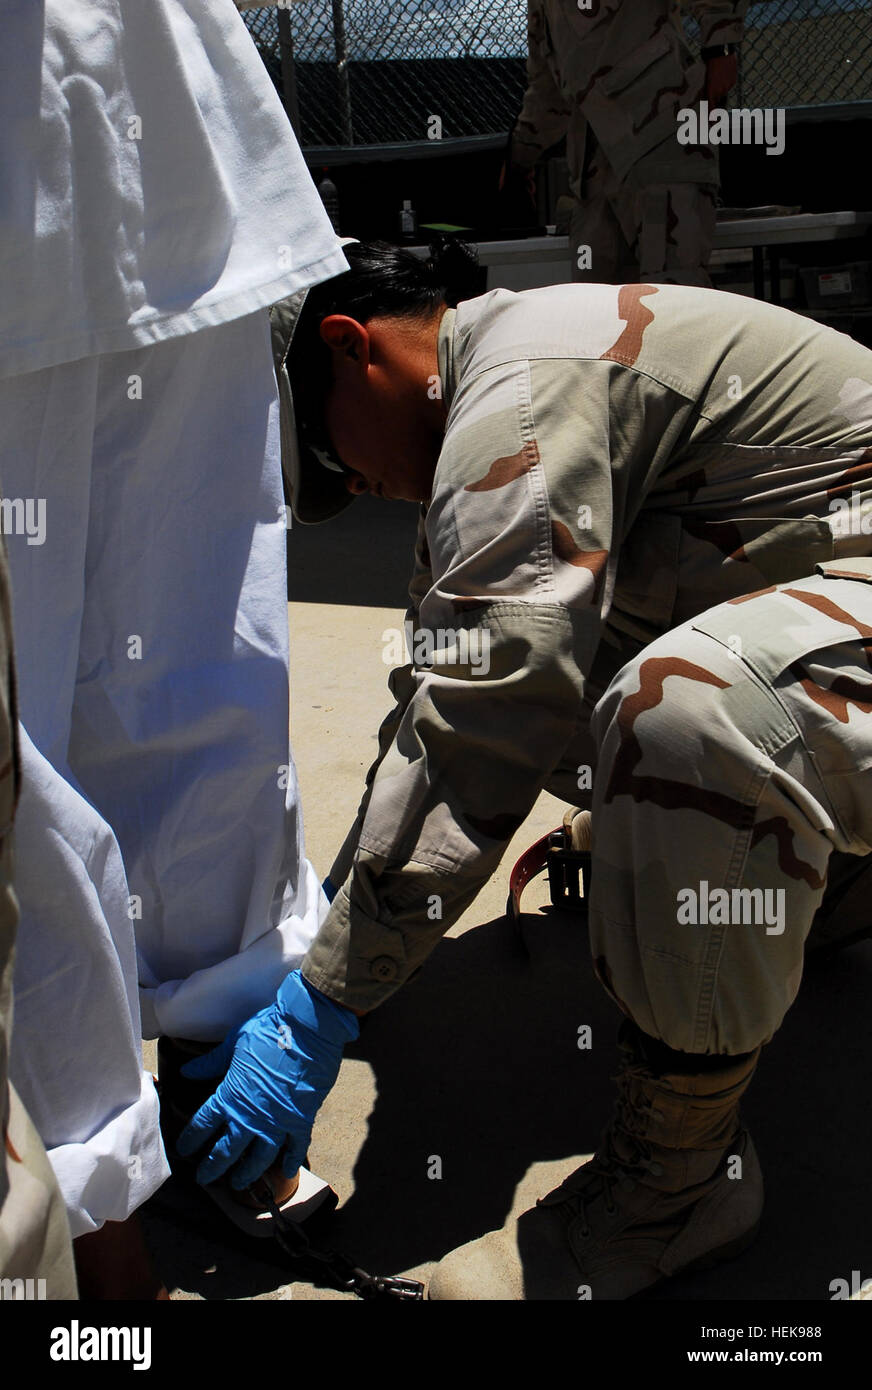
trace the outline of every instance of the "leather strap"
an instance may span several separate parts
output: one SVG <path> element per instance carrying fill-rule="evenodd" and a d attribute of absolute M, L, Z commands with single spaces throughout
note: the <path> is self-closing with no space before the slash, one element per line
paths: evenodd
<path fill-rule="evenodd" d="M 560 832 L 558 827 L 558 831 L 550 832 L 537 841 L 524 852 L 513 867 L 510 876 L 506 913 L 515 928 L 519 926 L 521 896 L 528 883 L 546 866 L 549 844 L 552 835 Z"/>
<path fill-rule="evenodd" d="M 521 910 L 521 897 L 526 885 L 546 867 L 549 873 L 552 906 L 578 910 L 585 896 L 585 885 L 590 873 L 590 812 L 570 807 L 564 816 L 563 823 L 530 846 L 517 861 L 510 875 L 506 914 L 515 929 L 519 930 Z"/>

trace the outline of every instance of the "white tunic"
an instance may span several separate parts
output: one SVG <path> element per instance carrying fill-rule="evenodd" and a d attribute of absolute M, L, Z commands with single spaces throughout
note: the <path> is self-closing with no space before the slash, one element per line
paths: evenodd
<path fill-rule="evenodd" d="M 226 322 L 347 267 L 262 60 L 230 0 L 3 0 L 0 80 L 0 378 L 93 355 L 136 347 Z"/>
<path fill-rule="evenodd" d="M 19 925 L 10 1074 L 47 1148 L 64 1196 L 73 1237 L 127 1216 L 167 1177 L 152 1079 L 142 1068 L 139 1029 L 212 1040 L 270 1001 L 286 972 L 299 964 L 327 904 L 305 855 L 298 792 L 288 745 L 288 663 L 284 520 L 276 390 L 265 304 L 346 269 L 346 262 L 262 63 L 231 0 L 0 0 L 0 484 L 7 499 L 27 499 L 45 522 L 38 537 L 14 527 L 5 535 L 12 581 L 24 759 L 22 795 L 15 827 Z"/>

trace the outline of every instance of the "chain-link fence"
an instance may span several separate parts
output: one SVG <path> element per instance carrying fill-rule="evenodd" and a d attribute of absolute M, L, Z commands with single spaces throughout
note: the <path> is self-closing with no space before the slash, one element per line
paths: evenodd
<path fill-rule="evenodd" d="M 293 0 L 284 7 L 289 15 L 301 139 L 303 147 L 360 145 L 425 141 L 440 138 L 494 135 L 508 131 L 519 109 L 525 88 L 526 10 L 525 0 L 330 0 Z M 733 99 L 741 106 L 782 107 L 872 100 L 872 0 L 752 0 L 747 16 L 740 82 Z M 283 86 L 278 9 L 272 7 L 247 11 L 244 19 L 279 89 Z M 688 18 L 685 29 L 692 47 L 696 42 L 696 25 Z"/>

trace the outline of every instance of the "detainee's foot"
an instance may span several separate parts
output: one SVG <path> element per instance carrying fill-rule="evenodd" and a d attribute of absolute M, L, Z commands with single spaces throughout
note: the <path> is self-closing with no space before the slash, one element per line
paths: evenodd
<path fill-rule="evenodd" d="M 300 1183 L 300 1173 L 299 1169 L 291 1178 L 286 1177 L 280 1166 L 274 1165 L 264 1172 L 263 1178 L 267 1180 L 275 1203 L 280 1208 L 297 1193 Z M 253 1189 L 232 1190 L 233 1197 L 245 1206 L 261 1210 L 265 1205 L 265 1201 L 261 1200 L 257 1194 L 260 1183 L 260 1179 Z"/>
<path fill-rule="evenodd" d="M 428 1297 L 437 1300 L 539 1300 L 626 1299 L 682 1271 L 707 1266 L 740 1253 L 756 1236 L 763 1205 L 763 1177 L 750 1135 L 738 1126 L 738 1102 L 755 1068 L 758 1052 L 738 1059 L 726 1058 L 704 1073 L 666 1074 L 650 1068 L 631 1028 L 623 1034 L 624 1066 L 617 1079 L 619 1094 L 613 1118 L 594 1157 L 517 1220 L 447 1254 L 432 1273 Z"/>
<path fill-rule="evenodd" d="M 300 1225 L 322 1209 L 325 1214 L 337 1206 L 338 1198 L 329 1185 L 303 1167 L 288 1178 L 277 1161 L 250 1189 L 234 1189 L 226 1178 L 209 1184 L 201 1189 L 244 1234 L 265 1238 L 274 1235 L 274 1222 L 267 1200 L 266 1186 L 268 1182 L 274 1204 L 285 1217 Z M 189 1061 L 212 1049 L 213 1044 L 161 1036 L 158 1043 L 158 1070 L 162 1131 L 172 1169 L 192 1176 L 197 1160 L 180 1159 L 174 1146 L 179 1134 L 203 1103 L 209 1099 L 219 1083 L 216 1079 L 192 1080 L 182 1075 L 181 1068 Z"/>
<path fill-rule="evenodd" d="M 72 1242 L 80 1301 L 134 1301 L 169 1300 L 169 1294 L 160 1277 L 154 1270 L 144 1237 L 138 1213 L 134 1212 L 125 1221 L 107 1221 L 98 1229 L 75 1238 Z"/>

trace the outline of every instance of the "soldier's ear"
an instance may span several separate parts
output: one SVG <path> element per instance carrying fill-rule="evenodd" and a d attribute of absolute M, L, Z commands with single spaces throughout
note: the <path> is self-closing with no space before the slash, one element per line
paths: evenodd
<path fill-rule="evenodd" d="M 330 314 L 321 322 L 319 330 L 322 341 L 334 352 L 334 366 L 337 358 L 350 360 L 365 368 L 369 363 L 369 335 L 365 327 L 356 320 L 346 315 L 338 314 Z"/>

